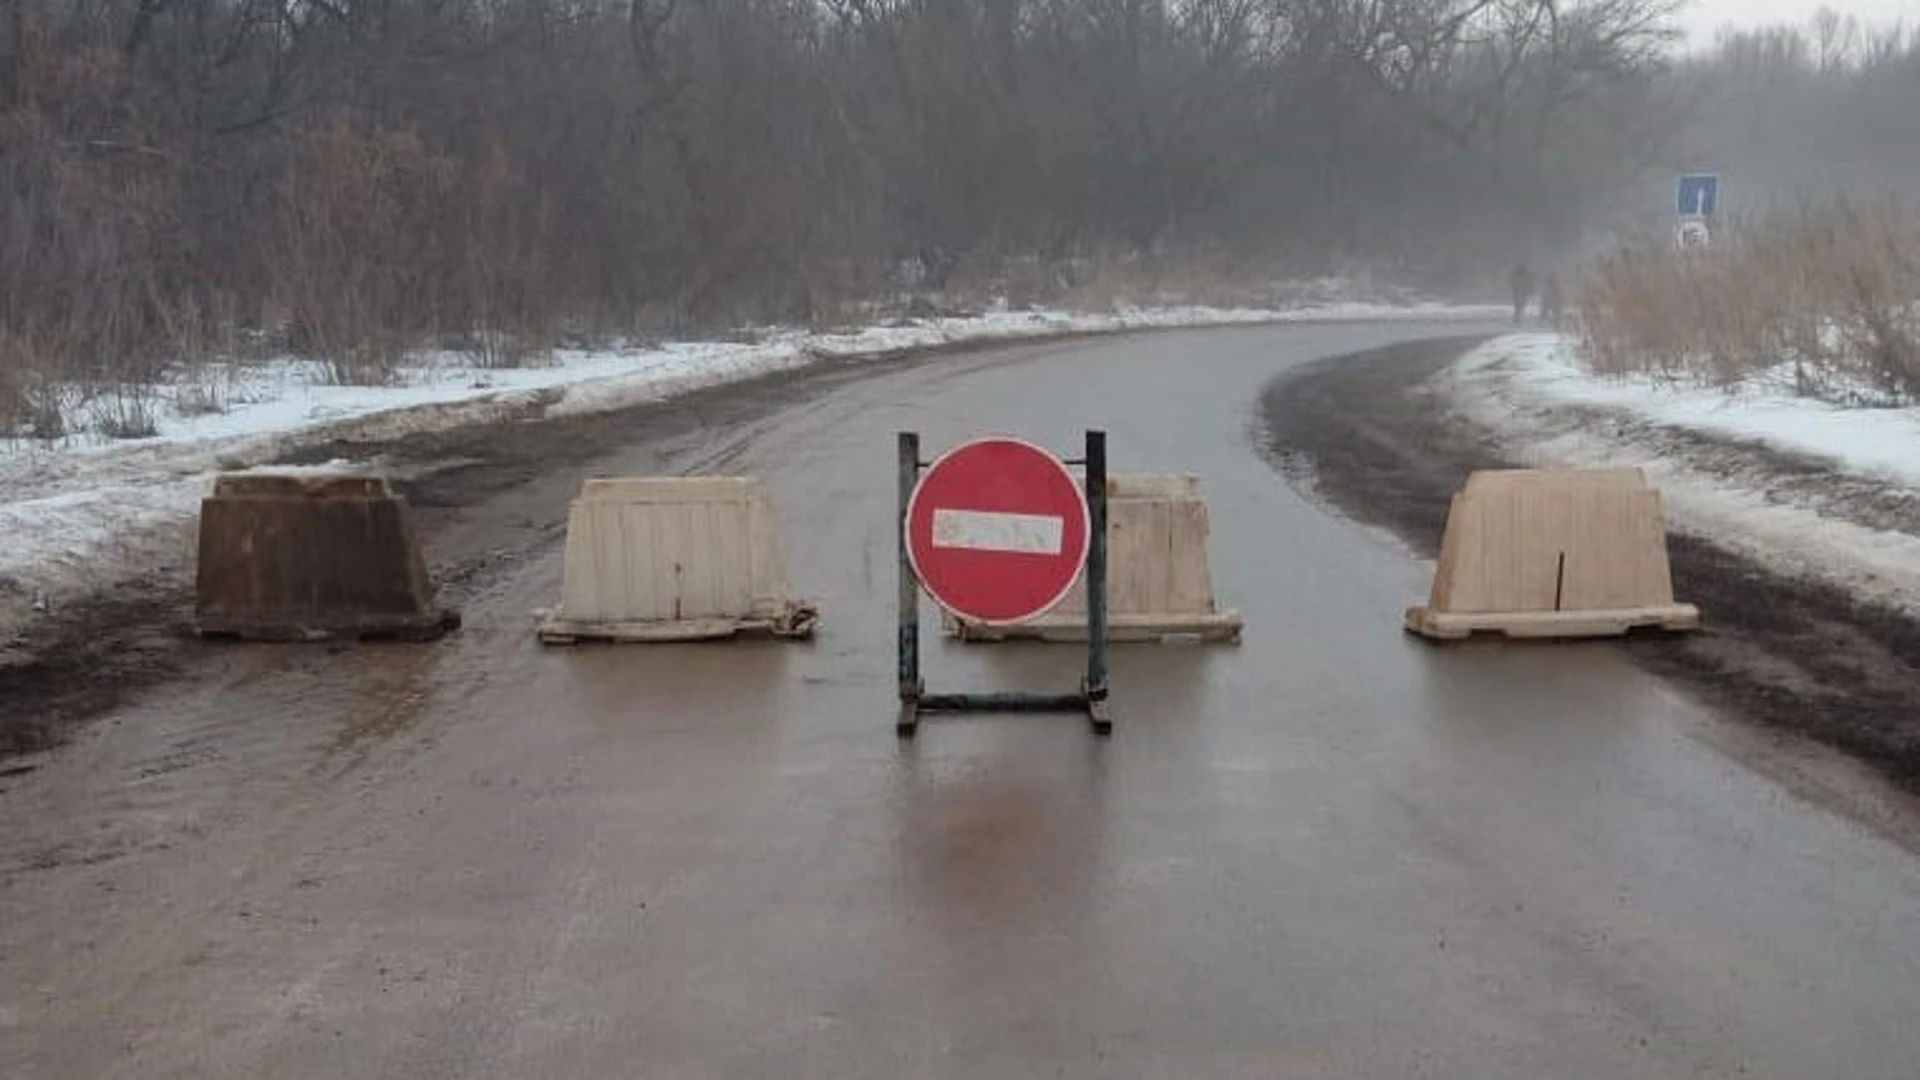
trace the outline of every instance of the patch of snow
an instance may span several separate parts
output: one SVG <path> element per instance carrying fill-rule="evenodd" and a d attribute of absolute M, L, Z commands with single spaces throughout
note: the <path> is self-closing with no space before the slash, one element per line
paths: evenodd
<path fill-rule="evenodd" d="M 1654 423 L 1765 443 L 1784 450 L 1831 459 L 1845 469 L 1920 487 L 1920 408 L 1849 408 L 1792 394 L 1791 372 L 1772 372 L 1733 389 L 1667 384 L 1649 375 L 1600 376 L 1585 367 L 1575 340 L 1562 334 L 1513 334 L 1491 343 L 1461 361 L 1455 371 L 1469 379 L 1490 374 L 1510 383 L 1504 392 L 1509 399 L 1523 404 L 1586 406 L 1622 410 Z"/>
<path fill-rule="evenodd" d="M 979 316 L 908 320 L 833 334 L 774 328 L 747 342 L 679 342 L 644 348 L 557 351 L 548 362 L 513 368 L 485 368 L 456 353 L 415 357 L 389 386 L 330 385 L 319 365 L 297 360 L 233 366 L 208 365 L 170 385 L 146 388 L 140 399 L 109 398 L 94 406 L 108 415 L 127 415 L 130 405 L 153 421 L 154 434 L 130 440 L 78 435 L 55 441 L 0 440 L 0 582 L 0 644 L 10 638 L 32 609 L 26 598 L 52 596 L 56 606 L 139 576 L 192 565 L 192 524 L 216 474 L 249 470 L 290 453 L 340 440 L 379 441 L 419 432 L 508 420 L 536 411 L 548 417 L 627 408 L 734 381 L 803 367 L 826 359 L 880 358 L 934 346 L 1143 329 L 1361 320 L 1448 321 L 1502 318 L 1499 307 L 1331 302 L 1286 309 L 1118 306 L 1111 313 L 994 310 Z"/>
<path fill-rule="evenodd" d="M 1750 388 L 1734 395 L 1711 389 L 1663 387 L 1643 378 L 1616 379 L 1593 375 L 1581 365 L 1575 343 L 1559 334 L 1513 334 L 1493 341 L 1459 360 L 1453 368 L 1452 401 L 1468 419 L 1496 433 L 1509 455 L 1526 466 L 1638 466 L 1660 490 L 1671 528 L 1716 541 L 1783 575 L 1824 582 L 1920 616 L 1920 537 L 1847 522 L 1695 469 L 1627 436 L 1567 424 L 1567 406 L 1614 409 L 1647 423 L 1763 442 L 1773 447 L 1830 459 L 1842 470 L 1876 476 L 1920 492 L 1920 410 L 1850 410 L 1792 397 L 1778 389 Z"/>

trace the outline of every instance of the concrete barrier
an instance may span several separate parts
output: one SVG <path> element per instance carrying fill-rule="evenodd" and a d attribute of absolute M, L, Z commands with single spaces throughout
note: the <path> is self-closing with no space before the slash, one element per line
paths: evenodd
<path fill-rule="evenodd" d="M 1521 638 L 1617 636 L 1643 626 L 1684 632 L 1700 625 L 1698 608 L 1675 602 L 1659 495 L 1638 469 L 1552 469 L 1476 471 L 1452 500 L 1428 605 L 1407 610 L 1404 626 L 1412 632 L 1434 639 L 1459 639 L 1483 631 Z"/>
<path fill-rule="evenodd" d="M 1157 641 L 1182 638 L 1238 643 L 1244 622 L 1237 611 L 1221 611 L 1216 606 L 1208 554 L 1209 516 L 1196 476 L 1185 474 L 1115 474 L 1108 481 L 1108 584 L 1109 640 L 1124 642 Z M 995 641 L 1020 638 L 1054 641 L 1085 641 L 1088 633 L 1084 574 L 1058 606 L 1046 614 L 1019 624 L 988 626 L 943 614 L 946 631 L 964 641 Z"/>
<path fill-rule="evenodd" d="M 748 477 L 643 477 L 588 480 L 570 509 L 560 605 L 537 614 L 537 637 L 547 644 L 570 644 L 580 640 L 635 642 L 691 641 L 757 633 L 784 638 L 811 638 L 817 621 L 817 608 L 789 597 L 774 508 L 761 481 Z"/>
<path fill-rule="evenodd" d="M 407 507 L 382 478 L 362 476 L 307 477 L 269 474 L 240 474 L 217 477 L 212 494 L 203 500 L 199 526 L 196 595 L 196 627 L 203 636 L 266 641 L 320 640 L 341 637 L 425 640 L 438 637 L 460 624 L 458 612 L 438 607 Z"/>

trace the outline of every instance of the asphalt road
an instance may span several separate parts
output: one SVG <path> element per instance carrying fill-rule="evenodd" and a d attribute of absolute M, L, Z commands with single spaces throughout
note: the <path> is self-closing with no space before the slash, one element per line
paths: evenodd
<path fill-rule="evenodd" d="M 676 438 L 674 463 L 762 474 L 779 497 L 792 580 L 824 610 L 815 643 L 540 650 L 527 614 L 558 596 L 560 549 L 503 567 L 464 600 L 466 629 L 437 646 L 231 649 L 93 727 L 40 770 L 0 782 L 0 1060 L 8 1077 L 801 1078 L 1298 1077 L 1911 1077 L 1920 1054 L 1920 862 L 1882 834 L 1792 795 L 1698 736 L 1716 721 L 1609 647 L 1435 649 L 1401 635 L 1399 612 L 1425 591 L 1427 570 L 1393 539 L 1330 515 L 1298 494 L 1252 447 L 1260 387 L 1290 364 L 1451 329 L 1404 326 L 1244 330 L 1026 348 L 890 372 Z M 929 452 L 981 430 L 1008 430 L 1071 451 L 1088 425 L 1107 429 L 1115 471 L 1194 470 L 1211 500 L 1216 589 L 1247 621 L 1241 646 L 1116 648 L 1113 739 L 1095 740 L 1075 717 L 937 719 L 904 746 L 893 735 L 893 432 L 916 428 Z M 930 689 L 1071 687 L 1074 648 L 934 643 L 925 656 Z M 513 521 L 555 521 L 582 469 L 567 467 L 497 492 L 436 535 L 457 546 Z M 631 449 L 581 468 L 600 473 L 657 468 L 664 451 L 636 430 Z"/>

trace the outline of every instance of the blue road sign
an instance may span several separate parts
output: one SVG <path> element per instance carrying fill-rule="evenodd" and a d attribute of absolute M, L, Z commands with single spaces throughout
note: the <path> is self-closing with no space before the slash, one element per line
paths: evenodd
<path fill-rule="evenodd" d="M 1716 213 L 1720 176 L 1713 174 L 1687 174 L 1679 177 L 1677 193 L 1677 210 L 1682 217 L 1713 217 Z"/>

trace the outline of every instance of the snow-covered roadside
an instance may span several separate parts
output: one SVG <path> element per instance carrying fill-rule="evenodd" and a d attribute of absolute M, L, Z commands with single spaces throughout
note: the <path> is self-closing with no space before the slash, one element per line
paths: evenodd
<path fill-rule="evenodd" d="M 1638 466 L 1661 490 L 1670 528 L 1724 545 L 1781 574 L 1825 582 L 1920 618 L 1920 527 L 1887 528 L 1846 519 L 1830 501 L 1814 499 L 1755 470 L 1732 468 L 1710 460 L 1711 452 L 1676 454 L 1650 435 L 1664 431 L 1751 442 L 1831 464 L 1837 487 L 1851 480 L 1914 502 L 1909 520 L 1920 524 L 1920 409 L 1847 409 L 1793 396 L 1778 380 L 1761 379 L 1736 391 L 1661 384 L 1646 377 L 1605 378 L 1584 369 L 1575 340 L 1556 334 L 1508 334 L 1462 358 L 1450 371 L 1448 390 L 1461 415 L 1494 433 L 1507 457 L 1530 466 Z"/>
<path fill-rule="evenodd" d="M 0 646 L 1 651 L 36 607 L 67 605 L 132 580 L 176 572 L 191 559 L 190 538 L 200 499 L 219 472 L 240 471 L 339 439 L 376 441 L 414 433 L 508 420 L 534 409 L 546 417 L 616 410 L 747 378 L 800 368 L 823 360 L 878 358 L 930 347 L 1145 329 L 1345 320 L 1475 320 L 1501 317 L 1500 309 L 1427 304 L 1332 303 L 1283 310 L 1188 307 L 1124 308 L 1110 313 L 998 312 L 972 317 L 912 320 L 845 333 L 770 332 L 751 343 L 685 343 L 605 351 L 562 351 L 544 365 L 510 369 L 481 368 L 452 354 L 424 358 L 391 387 L 326 386 L 312 366 L 293 361 L 199 374 L 218 390 L 222 411 L 184 414 L 165 407 L 175 389 L 197 398 L 199 387 L 159 388 L 155 436 L 138 440 L 0 441 Z"/>

